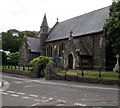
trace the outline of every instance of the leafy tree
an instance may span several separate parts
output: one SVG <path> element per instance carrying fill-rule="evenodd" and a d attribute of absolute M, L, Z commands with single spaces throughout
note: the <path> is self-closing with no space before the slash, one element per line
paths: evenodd
<path fill-rule="evenodd" d="M 35 36 L 36 32 L 34 31 L 19 31 L 15 29 L 11 29 L 6 32 L 2 32 L 2 49 L 7 51 L 14 52 L 18 52 L 23 38 L 25 36 L 23 35 Z"/>
<path fill-rule="evenodd" d="M 34 37 L 35 36 L 37 32 L 35 31 L 23 31 L 25 35 L 29 36 L 33 36 Z"/>
<path fill-rule="evenodd" d="M 110 10 L 109 16 L 106 21 L 105 26 L 105 34 L 106 32 L 105 36 L 107 41 L 106 48 L 106 70 L 113 70 L 113 66 L 114 68 L 116 61 L 116 57 L 114 57 L 118 54 L 120 54 L 120 2 L 115 3 L 115 1 L 110 7 L 109 11 Z"/>
<path fill-rule="evenodd" d="M 18 63 L 19 52 L 13 52 L 15 53 L 10 53 L 7 58 L 8 60 L 8 64 L 13 65 L 17 65 Z"/>
<path fill-rule="evenodd" d="M 19 30 L 12 29 L 10 30 L 9 30 L 6 32 L 2 32 L 2 49 L 7 51 L 14 52 L 19 51 L 19 48 L 22 41 L 22 39 L 24 35 L 24 33 L 22 32 L 17 31 Z"/>
<path fill-rule="evenodd" d="M 109 47 L 110 45 L 113 50 L 115 54 L 120 54 L 120 1 L 116 3 L 116 2 L 113 3 L 110 8 L 109 18 L 107 20 L 105 24 L 106 36 L 106 38 L 108 42 L 109 43 L 107 43 Z"/>

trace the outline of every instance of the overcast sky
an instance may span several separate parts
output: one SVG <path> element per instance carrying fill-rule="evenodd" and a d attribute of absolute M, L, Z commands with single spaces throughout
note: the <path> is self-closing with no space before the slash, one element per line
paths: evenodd
<path fill-rule="evenodd" d="M 49 27 L 51 28 L 56 22 L 57 17 L 59 20 L 59 22 L 69 19 L 73 17 L 78 16 L 85 13 L 101 8 L 108 6 L 112 4 L 112 0 L 0 0 L 0 32 L 5 31 L 5 32 L 10 29 L 16 29 L 21 31 L 26 30 L 35 31 L 39 31 L 42 20 L 45 13 L 46 13 Z"/>

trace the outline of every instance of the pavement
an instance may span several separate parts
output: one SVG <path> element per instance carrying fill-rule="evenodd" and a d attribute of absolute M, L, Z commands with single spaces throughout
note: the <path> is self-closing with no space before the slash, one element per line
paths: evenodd
<path fill-rule="evenodd" d="M 119 101 L 118 97 L 119 92 L 118 94 L 119 89 L 118 86 L 102 85 L 94 84 L 80 83 L 64 81 L 45 80 L 44 78 L 33 79 L 25 77 L 17 76 L 13 76 L 9 74 L 4 74 L 0 77 L 2 77 L 2 81 L 4 84 L 4 85 L 0 90 L 1 91 L 0 93 L 2 96 L 2 106 L 26 106 L 30 107 L 35 106 L 109 106 L 108 108 L 112 107 L 116 107 L 120 105 L 118 103 Z"/>

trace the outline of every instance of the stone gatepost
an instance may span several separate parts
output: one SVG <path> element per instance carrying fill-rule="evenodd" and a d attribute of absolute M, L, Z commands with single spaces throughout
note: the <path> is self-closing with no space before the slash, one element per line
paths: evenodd
<path fill-rule="evenodd" d="M 40 67 L 38 62 L 37 61 L 34 65 L 33 71 L 31 73 L 31 77 L 34 78 L 38 78 L 39 76 L 40 71 Z"/>
<path fill-rule="evenodd" d="M 55 76 L 55 68 L 54 64 L 53 64 L 49 62 L 46 67 L 46 73 L 45 78 L 47 79 L 51 79 L 52 76 Z"/>

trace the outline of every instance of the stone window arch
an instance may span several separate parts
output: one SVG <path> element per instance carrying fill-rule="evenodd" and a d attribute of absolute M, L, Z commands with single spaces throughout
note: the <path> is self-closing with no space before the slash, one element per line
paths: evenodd
<path fill-rule="evenodd" d="M 63 52 L 65 48 L 65 44 L 66 43 L 62 42 L 59 47 L 59 56 L 61 57 L 62 56 L 62 52 Z"/>
<path fill-rule="evenodd" d="M 46 50 L 46 56 L 50 57 L 49 56 L 49 47 L 47 47 Z"/>
<path fill-rule="evenodd" d="M 65 49 L 65 43 L 63 41 L 61 45 L 61 50 L 64 51 Z"/>
<path fill-rule="evenodd" d="M 51 58 L 53 54 L 52 53 L 53 49 L 51 45 L 50 48 L 50 56 Z"/>
<path fill-rule="evenodd" d="M 50 44 L 47 48 L 47 55 L 48 57 L 52 57 L 53 53 L 52 54 L 53 49 L 51 45 Z"/>
<path fill-rule="evenodd" d="M 61 57 L 62 54 L 61 45 L 59 47 L 59 56 Z"/>

